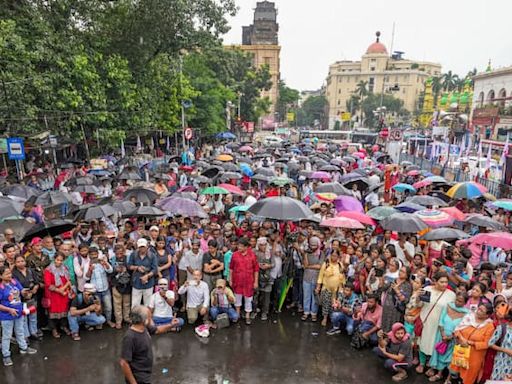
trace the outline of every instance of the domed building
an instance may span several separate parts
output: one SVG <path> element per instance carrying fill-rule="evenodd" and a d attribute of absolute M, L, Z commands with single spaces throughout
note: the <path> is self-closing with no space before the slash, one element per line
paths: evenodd
<path fill-rule="evenodd" d="M 336 62 L 329 67 L 329 73 L 326 80 L 326 88 L 325 95 L 329 104 L 329 129 L 333 129 L 334 125 L 344 112 L 350 112 L 347 107 L 347 102 L 357 89 L 357 84 L 361 81 L 367 82 L 367 91 L 379 94 L 383 92 L 391 94 L 404 101 L 404 107 L 412 113 L 416 109 L 419 96 L 424 88 L 424 83 L 429 77 L 441 75 L 441 65 L 435 63 L 411 60 L 403 58 L 403 52 L 395 52 L 389 53 L 386 46 L 380 40 L 381 33 L 377 31 L 375 41 L 368 46 L 360 61 L 351 61 L 345 60 Z"/>

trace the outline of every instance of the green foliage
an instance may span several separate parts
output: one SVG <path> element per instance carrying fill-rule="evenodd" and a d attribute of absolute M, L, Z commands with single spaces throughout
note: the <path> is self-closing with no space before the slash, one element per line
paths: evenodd
<path fill-rule="evenodd" d="M 29 134 L 49 130 L 54 134 L 76 140 L 82 139 L 82 126 L 89 140 L 96 140 L 99 133 L 100 145 L 117 147 L 121 138 L 158 131 L 163 131 L 169 134 L 181 129 L 181 105 L 183 100 L 191 100 L 192 106 L 186 110 L 187 124 L 210 133 L 224 130 L 226 101 L 235 102 L 240 91 L 243 119 L 255 121 L 265 108 L 265 103 L 260 100 L 260 91 L 271 87 L 269 68 L 254 68 L 251 57 L 240 51 L 222 49 L 219 37 L 228 30 L 227 15 L 234 15 L 236 8 L 233 0 L 150 0 L 141 1 L 121 0 L 113 2 L 98 0 L 20 0 L 15 2 L 4 0 L 0 2 L 0 123 L 8 130 L 8 134 Z"/>
<path fill-rule="evenodd" d="M 297 112 L 297 125 L 302 126 L 306 126 L 310 127 L 314 125 L 315 119 L 323 125 L 325 124 L 326 110 L 328 103 L 324 96 L 311 96 L 302 103 L 301 108 Z"/>
<path fill-rule="evenodd" d="M 298 105 L 298 101 L 300 96 L 300 92 L 287 86 L 284 81 L 279 81 L 279 97 L 276 104 L 276 112 L 280 113 L 279 114 L 280 121 L 286 120 L 286 115 L 288 111 L 293 111 L 295 112 Z"/>
<path fill-rule="evenodd" d="M 369 94 L 362 103 L 362 109 L 364 113 L 365 119 L 365 125 L 369 127 L 376 127 L 379 118 L 375 116 L 374 113 L 381 105 L 381 100 L 382 98 L 382 106 L 386 107 L 386 113 L 393 113 L 399 116 L 403 111 L 403 101 L 390 95 L 386 94 L 381 98 L 382 94 Z"/>
<path fill-rule="evenodd" d="M 332 129 L 337 130 L 341 130 L 341 124 L 339 120 L 336 120 L 335 125 L 334 123 L 334 128 Z"/>

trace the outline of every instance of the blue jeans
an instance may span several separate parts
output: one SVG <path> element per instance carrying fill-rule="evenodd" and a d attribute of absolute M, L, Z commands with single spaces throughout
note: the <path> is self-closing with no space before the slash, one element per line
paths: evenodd
<path fill-rule="evenodd" d="M 364 320 L 360 322 L 358 321 L 354 321 L 354 329 L 356 329 L 363 333 L 368 331 L 374 327 L 374 323 L 370 321 Z M 377 332 L 373 332 L 369 337 L 370 342 L 371 344 L 375 344 L 379 341 L 378 340 Z"/>
<path fill-rule="evenodd" d="M 373 352 L 379 357 L 385 360 L 384 363 L 384 367 L 388 370 L 394 373 L 397 371 L 397 368 L 401 368 L 407 370 L 412 366 L 412 364 L 404 362 L 405 363 L 400 363 L 396 360 L 390 359 L 383 355 L 383 354 L 379 347 L 373 347 Z"/>
<path fill-rule="evenodd" d="M 168 318 L 160 317 L 153 317 L 153 321 L 157 326 L 159 325 L 163 325 L 170 324 L 174 318 L 172 317 Z M 179 324 L 175 327 L 179 328 L 183 327 L 185 323 L 184 319 L 176 317 L 175 317 L 179 322 Z"/>
<path fill-rule="evenodd" d="M 38 331 L 37 320 L 37 311 L 36 313 L 32 313 L 27 316 L 23 316 L 24 320 L 24 333 L 26 338 L 32 335 L 32 336 L 36 335 Z"/>
<path fill-rule="evenodd" d="M 333 327 L 338 328 L 340 328 L 342 323 L 346 324 L 345 325 L 345 328 L 348 334 L 348 335 L 352 335 L 354 328 L 354 321 L 352 317 L 352 315 L 348 315 L 342 312 L 332 312 L 331 317 L 331 321 L 333 325 Z"/>
<path fill-rule="evenodd" d="M 68 312 L 68 321 L 71 332 L 74 334 L 79 332 L 79 324 L 85 324 L 89 326 L 96 326 L 104 324 L 106 320 L 104 316 L 98 315 L 95 313 L 91 313 L 87 315 L 76 316 L 72 316 Z"/>
<path fill-rule="evenodd" d="M 318 304 L 316 301 L 314 292 L 316 287 L 316 282 L 309 282 L 303 281 L 303 309 L 305 315 L 312 314 L 316 315 L 318 311 Z"/>
<path fill-rule="evenodd" d="M 210 308 L 210 315 L 213 321 L 215 321 L 218 315 L 223 313 L 227 313 L 228 317 L 231 322 L 234 322 L 238 320 L 239 316 L 235 309 L 231 306 L 227 308 L 225 307 L 221 307 L 215 306 Z"/>
<path fill-rule="evenodd" d="M 110 290 L 106 290 L 108 291 L 100 292 L 96 292 L 96 296 L 100 299 L 103 313 L 107 321 L 111 321 L 112 319 L 112 296 Z"/>
<path fill-rule="evenodd" d="M 13 332 L 14 332 L 18 345 L 21 350 L 26 350 L 28 347 L 27 343 L 25 339 L 24 330 L 24 324 L 25 320 L 23 316 L 19 318 L 14 320 L 7 320 L 1 321 L 2 331 L 2 340 L 1 344 L 2 348 L 2 354 L 4 358 L 10 357 L 11 354 L 10 349 L 10 343 Z"/>

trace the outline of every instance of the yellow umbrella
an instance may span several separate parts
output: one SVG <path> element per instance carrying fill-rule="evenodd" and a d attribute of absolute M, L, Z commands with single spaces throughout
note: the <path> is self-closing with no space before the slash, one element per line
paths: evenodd
<path fill-rule="evenodd" d="M 216 157 L 217 160 L 225 162 L 233 161 L 233 157 L 230 155 L 226 154 L 222 154 Z"/>

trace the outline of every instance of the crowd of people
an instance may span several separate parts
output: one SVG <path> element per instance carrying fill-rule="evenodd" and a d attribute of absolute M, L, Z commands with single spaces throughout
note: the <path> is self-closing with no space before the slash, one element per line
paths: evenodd
<path fill-rule="evenodd" d="M 179 332 L 184 328 L 206 323 L 210 330 L 239 322 L 249 326 L 257 319 L 265 323 L 273 313 L 290 310 L 300 313 L 300 321 L 318 323 L 329 337 L 347 333 L 353 349 L 370 348 L 391 372 L 393 381 L 403 381 L 413 372 L 426 375 L 431 382 L 471 384 L 488 380 L 512 380 L 512 272 L 510 251 L 490 246 L 476 247 L 463 241 L 441 240 L 426 241 L 416 232 L 385 230 L 379 222 L 356 229 L 322 225 L 337 216 L 337 210 L 331 198 L 316 191 L 327 181 L 343 181 L 343 174 L 363 169 L 366 186 L 354 182 L 342 192 L 362 203 L 366 210 L 378 207 L 393 207 L 405 201 L 405 194 L 396 193 L 380 184 L 384 179 L 383 169 L 389 166 L 391 184 L 419 182 L 424 178 L 419 172 L 411 178 L 402 166 L 365 162 L 360 157 L 345 163 L 341 151 L 328 154 L 340 164 L 329 172 L 329 178 L 310 179 L 306 173 L 317 170 L 317 165 L 292 153 L 287 163 L 277 161 L 283 154 L 266 148 L 263 157 L 254 152 L 252 169 L 269 169 L 278 179 L 277 184 L 244 173 L 228 182 L 238 190 L 234 192 L 216 190 L 210 194 L 196 193 L 216 183 L 218 175 L 201 179 L 197 164 L 203 159 L 214 158 L 223 153 L 233 156 L 232 148 L 219 146 L 202 149 L 191 162 L 185 153 L 183 161 L 192 164 L 170 169 L 151 186 L 157 200 L 177 194 L 197 202 L 205 212 L 201 217 L 174 215 L 166 217 L 129 214 L 77 221 L 75 228 L 59 234 L 17 239 L 12 228 L 4 229 L 0 260 L 0 317 L 2 328 L 2 353 L 4 366 L 12 366 L 11 341 L 15 338 L 20 354 L 34 354 L 43 337 L 61 338 L 64 334 L 79 343 L 82 329 L 94 331 L 107 327 L 119 330 L 135 321 L 140 325 L 147 316 L 140 311 L 141 304 L 147 307 L 153 332 Z M 303 201 L 315 215 L 298 221 L 272 220 L 250 214 L 250 207 L 266 197 L 284 196 Z M 121 199 L 132 183 L 124 180 L 114 185 L 107 179 L 100 181 L 100 197 L 81 192 L 77 198 L 99 204 L 98 199 Z M 65 188 L 71 178 L 87 177 L 87 168 L 77 166 L 55 175 L 54 189 Z M 130 354 L 123 354 L 122 367 L 126 377 L 134 382 L 147 381 L 147 372 L 138 373 Z M 449 202 L 464 214 L 483 211 L 483 201 L 462 199 Z M 48 222 L 43 209 L 29 200 L 21 214 L 34 222 Z M 486 227 L 456 222 L 459 227 L 472 235 L 488 232 Z M 494 220 L 507 225 L 508 213 L 497 209 Z M 426 195 L 433 190 L 429 183 L 416 194 Z M 31 177 L 31 188 L 39 187 L 37 177 Z M 136 335 L 132 332 L 127 337 L 131 343 Z M 135 317 L 130 314 L 132 308 L 137 308 Z M 130 203 L 139 204 L 137 196 Z"/>

